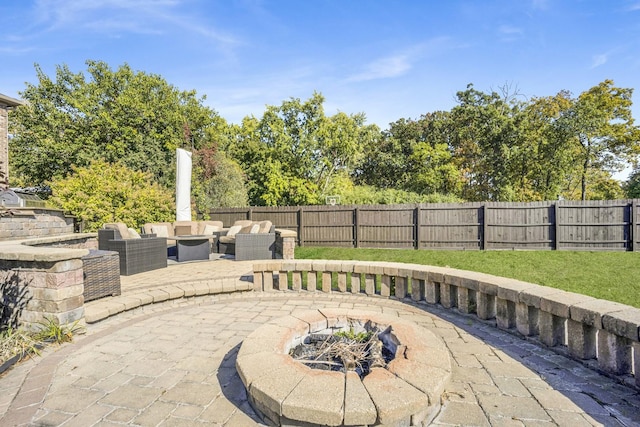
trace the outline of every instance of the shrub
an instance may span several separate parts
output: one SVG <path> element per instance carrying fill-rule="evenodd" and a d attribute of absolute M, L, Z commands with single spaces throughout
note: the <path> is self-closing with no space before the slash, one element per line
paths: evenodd
<path fill-rule="evenodd" d="M 101 160 L 92 162 L 88 167 L 74 168 L 73 174 L 63 179 L 51 181 L 52 196 L 49 200 L 52 204 L 73 214 L 85 223 L 85 229 L 89 231 L 99 229 L 105 222 L 123 222 L 132 227 L 139 228 L 146 222 L 171 221 L 175 213 L 175 201 L 170 191 L 153 182 L 150 174 L 132 170 L 121 164 L 111 164 Z"/>

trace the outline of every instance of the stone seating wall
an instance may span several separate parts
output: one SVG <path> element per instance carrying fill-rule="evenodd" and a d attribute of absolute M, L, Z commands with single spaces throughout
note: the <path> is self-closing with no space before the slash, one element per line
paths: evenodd
<path fill-rule="evenodd" d="M 40 323 L 52 321 L 61 325 L 69 325 L 75 322 L 84 323 L 84 285 L 82 257 L 88 254 L 90 249 L 97 249 L 97 233 L 77 233 L 75 234 L 61 235 L 23 240 L 0 241 L 0 279 L 5 283 L 13 283 L 26 288 L 26 292 L 21 299 L 24 305 L 20 312 L 20 324 L 29 329 L 37 329 Z"/>
<path fill-rule="evenodd" d="M 277 291 L 363 293 L 372 297 L 393 298 L 419 304 L 437 304 L 446 309 L 455 310 L 478 320 L 492 323 L 499 328 L 538 342 L 568 356 L 581 361 L 595 370 L 605 372 L 634 387 L 640 388 L 640 310 L 630 306 L 516 280 L 479 273 L 442 267 L 395 263 L 354 261 L 308 260 L 275 260 L 254 263 L 254 290 L 265 292 Z"/>
<path fill-rule="evenodd" d="M 0 241 L 8 241 L 20 239 L 24 239 L 37 238 L 69 234 L 74 232 L 74 217 L 66 215 L 62 210 L 37 208 L 16 208 L 12 207 L 8 209 L 9 213 L 0 218 Z"/>

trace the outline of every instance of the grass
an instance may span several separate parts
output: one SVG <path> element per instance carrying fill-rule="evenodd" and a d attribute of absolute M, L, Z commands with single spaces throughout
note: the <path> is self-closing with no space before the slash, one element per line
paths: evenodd
<path fill-rule="evenodd" d="M 618 302 L 640 308 L 640 253 L 628 252 L 517 251 L 446 251 L 342 248 L 298 247 L 295 253 L 297 259 L 316 259 L 361 260 L 398 262 L 449 267 L 486 273 L 520 280 L 591 296 L 597 298 Z"/>
<path fill-rule="evenodd" d="M 38 331 L 28 331 L 21 329 L 8 328 L 0 330 L 0 365 L 11 359 L 15 356 L 26 357 L 39 354 L 38 347 L 47 344 L 60 344 L 72 341 L 74 334 L 83 333 L 84 329 L 76 322 L 70 326 L 60 325 L 53 319 L 47 318 L 40 322 Z"/>
<path fill-rule="evenodd" d="M 20 358 L 29 357 L 35 354 L 39 354 L 38 343 L 31 334 L 22 330 L 18 330 L 9 328 L 0 332 L 0 365 L 4 363 L 15 356 L 19 356 Z"/>

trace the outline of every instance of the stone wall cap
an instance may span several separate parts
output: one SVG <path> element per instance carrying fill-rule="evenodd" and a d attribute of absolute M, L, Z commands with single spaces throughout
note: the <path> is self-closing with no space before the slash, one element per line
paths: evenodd
<path fill-rule="evenodd" d="M 292 230 L 284 229 L 276 229 L 275 232 L 281 236 L 279 237 L 283 237 L 283 238 L 287 237 L 291 237 L 296 238 L 297 236 L 297 232 Z"/>
<path fill-rule="evenodd" d="M 89 249 L 60 248 L 27 246 L 22 244 L 5 244 L 0 244 L 0 260 L 9 261 L 51 262 L 64 261 L 64 260 L 77 259 L 89 254 Z"/>

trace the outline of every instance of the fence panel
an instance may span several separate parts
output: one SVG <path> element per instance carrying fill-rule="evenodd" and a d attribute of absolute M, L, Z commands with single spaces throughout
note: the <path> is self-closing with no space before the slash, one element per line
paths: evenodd
<path fill-rule="evenodd" d="M 302 214 L 303 220 L 303 225 L 302 229 L 303 239 L 300 243 L 301 245 L 316 246 L 328 246 L 351 247 L 355 247 L 354 222 L 355 208 L 333 207 L 305 207 Z"/>
<path fill-rule="evenodd" d="M 626 201 L 596 201 L 584 202 L 566 201 L 558 204 L 558 249 L 577 250 L 627 250 L 631 248 L 631 214 L 630 203 Z"/>
<path fill-rule="evenodd" d="M 487 232 L 485 238 L 486 249 L 524 249 L 549 250 L 554 248 L 555 236 L 555 210 L 552 202 L 532 202 L 530 203 L 491 203 L 486 205 L 485 228 Z"/>
<path fill-rule="evenodd" d="M 419 238 L 418 249 L 454 249 L 475 250 L 482 249 L 483 215 L 482 203 L 468 203 L 466 204 L 438 204 L 420 205 L 419 212 L 418 234 Z"/>
<path fill-rule="evenodd" d="M 271 220 L 277 228 L 298 231 L 298 245 L 352 247 L 487 250 L 521 249 L 540 250 L 560 249 L 569 250 L 640 250 L 640 201 L 635 199 L 606 201 L 552 201 L 521 203 L 499 202 L 446 204 L 333 206 L 222 208 L 212 210 L 208 215 L 213 219 L 222 220 L 227 227 L 238 219 Z"/>

